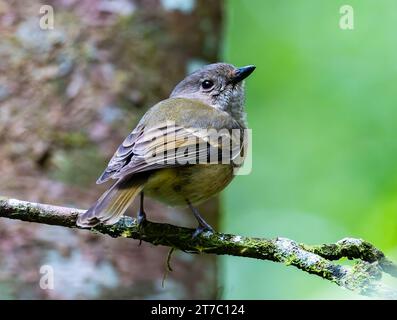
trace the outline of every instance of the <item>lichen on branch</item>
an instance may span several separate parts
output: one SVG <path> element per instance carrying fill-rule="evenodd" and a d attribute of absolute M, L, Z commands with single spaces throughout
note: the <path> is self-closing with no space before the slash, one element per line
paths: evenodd
<path fill-rule="evenodd" d="M 332 282 L 342 287 L 366 296 L 397 299 L 397 289 L 386 286 L 381 281 L 384 272 L 397 278 L 397 265 L 390 260 L 378 249 L 368 242 L 360 239 L 346 238 L 332 244 L 311 245 L 301 244 L 289 239 L 280 237 L 272 239 L 248 237 L 229 234 L 205 232 L 193 239 L 194 229 L 180 227 L 168 224 L 151 222 L 147 221 L 143 226 L 139 226 L 135 218 L 124 217 L 117 224 L 110 226 L 100 225 L 90 230 L 99 233 L 109 235 L 115 238 L 120 237 L 130 238 L 148 242 L 154 245 L 161 245 L 195 254 L 205 253 L 209 254 L 237 256 L 277 262 L 293 266 L 301 270 Z M 84 210 L 34 203 L 12 199 L 0 198 L 0 217 L 73 228 L 78 228 L 75 223 L 79 213 Z M 337 264 L 333 261 L 345 258 L 356 261 L 353 266 Z"/>

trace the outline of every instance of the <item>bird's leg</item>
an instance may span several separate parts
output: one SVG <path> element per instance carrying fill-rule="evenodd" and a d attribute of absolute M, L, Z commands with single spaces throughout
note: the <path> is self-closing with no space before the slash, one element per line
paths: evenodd
<path fill-rule="evenodd" d="M 144 211 L 144 193 L 145 192 L 141 191 L 140 196 L 140 206 L 137 215 L 137 220 L 138 224 L 140 227 L 144 225 L 144 224 L 147 220 L 146 218 L 146 214 Z"/>
<path fill-rule="evenodd" d="M 198 226 L 193 234 L 193 238 L 195 238 L 203 232 L 207 231 L 214 232 L 214 230 L 201 216 L 198 210 L 191 204 L 189 200 L 186 200 L 189 207 L 192 211 L 195 217 L 198 222 Z"/>
<path fill-rule="evenodd" d="M 146 213 L 144 211 L 144 193 L 145 192 L 141 191 L 140 196 L 140 204 L 139 209 L 137 215 L 138 228 L 139 232 L 140 232 L 142 228 L 147 221 L 146 217 Z M 142 244 L 142 239 L 140 239 L 138 247 L 139 246 Z"/>

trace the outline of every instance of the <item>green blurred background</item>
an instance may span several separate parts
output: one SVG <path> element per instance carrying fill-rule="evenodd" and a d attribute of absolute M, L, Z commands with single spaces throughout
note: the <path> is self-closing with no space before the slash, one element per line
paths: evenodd
<path fill-rule="evenodd" d="M 239 176 L 223 195 L 223 230 L 232 233 L 266 237 L 285 236 L 301 242 L 314 243 L 334 242 L 346 236 L 364 238 L 382 249 L 391 257 L 397 258 L 397 146 L 396 139 L 397 101 L 396 94 L 397 72 L 396 56 L 397 2 L 392 0 L 328 1 L 303 0 L 299 1 L 275 0 L 229 0 L 226 4 L 226 19 L 224 59 L 238 65 L 255 64 L 258 68 L 247 82 L 247 105 L 250 127 L 253 131 L 253 170 L 250 176 Z M 279 264 L 232 257 L 222 257 L 219 274 L 223 282 L 221 290 L 224 298 L 242 299 L 289 298 L 358 298 L 325 281 Z M 348 4 L 354 8 L 354 30 L 343 30 L 339 28 L 340 6 Z"/>

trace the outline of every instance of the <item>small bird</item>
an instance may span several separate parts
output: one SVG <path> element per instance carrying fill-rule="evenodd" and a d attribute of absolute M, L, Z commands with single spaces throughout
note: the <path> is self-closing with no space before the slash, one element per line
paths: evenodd
<path fill-rule="evenodd" d="M 252 65 L 238 68 L 226 63 L 209 64 L 189 75 L 175 87 L 169 98 L 160 102 L 148 110 L 136 127 L 125 139 L 114 154 L 105 170 L 97 181 L 97 185 L 112 179 L 117 180 L 87 211 L 79 215 L 77 225 L 81 227 L 92 227 L 101 223 L 108 225 L 117 223 L 135 199 L 140 194 L 140 204 L 137 216 L 138 224 L 142 225 L 147 221 L 144 209 L 144 194 L 172 206 L 189 206 L 198 222 L 198 226 L 193 237 L 204 231 L 213 232 L 213 228 L 203 219 L 194 205 L 202 202 L 217 194 L 225 188 L 234 177 L 235 169 L 242 164 L 231 161 L 243 153 L 242 143 L 244 134 L 236 135 L 234 131 L 243 132 L 247 127 L 246 114 L 244 110 L 244 81 L 256 68 Z M 228 133 L 230 139 L 223 143 L 218 135 L 214 140 L 209 132 Z M 219 156 L 219 151 L 223 152 L 229 162 Z"/>

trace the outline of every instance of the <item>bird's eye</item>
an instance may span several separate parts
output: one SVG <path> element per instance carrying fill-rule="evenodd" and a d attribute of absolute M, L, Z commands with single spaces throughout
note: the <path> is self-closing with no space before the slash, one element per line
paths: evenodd
<path fill-rule="evenodd" d="M 201 85 L 204 90 L 207 90 L 211 89 L 214 85 L 213 81 L 209 80 L 204 80 Z"/>

